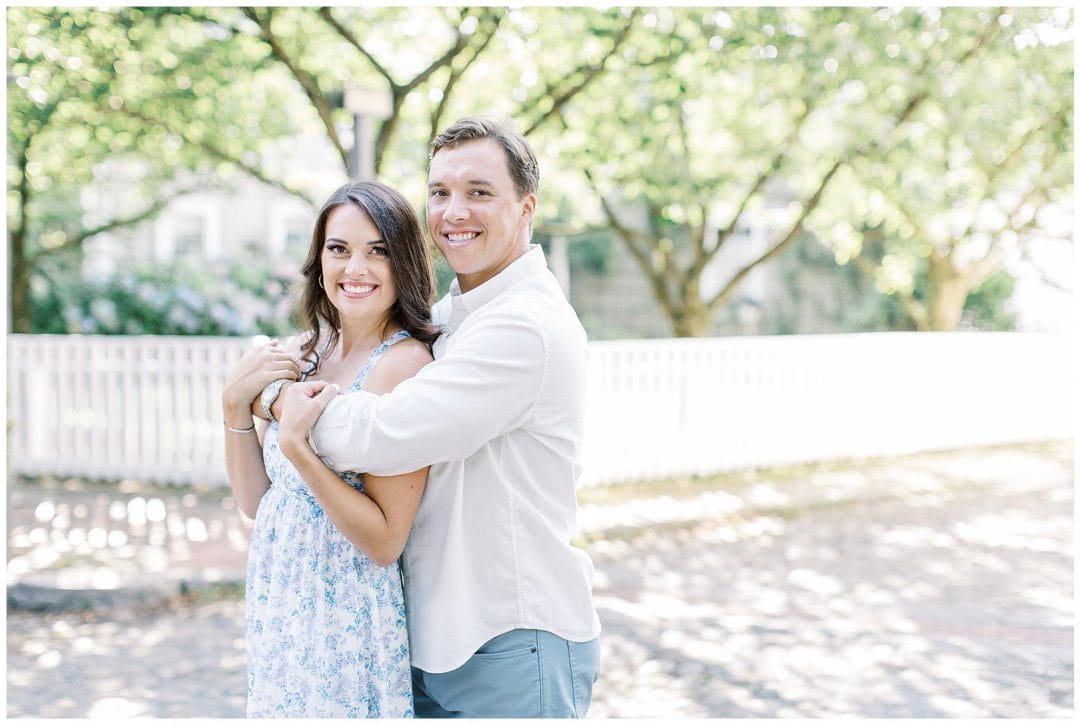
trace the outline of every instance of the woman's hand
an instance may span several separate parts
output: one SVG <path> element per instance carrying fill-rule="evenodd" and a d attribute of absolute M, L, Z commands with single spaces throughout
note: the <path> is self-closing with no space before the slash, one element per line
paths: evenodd
<path fill-rule="evenodd" d="M 338 385 L 324 381 L 312 381 L 288 385 L 282 393 L 282 411 L 279 421 L 279 444 L 283 454 L 292 459 L 297 455 L 311 450 L 306 440 L 308 433 L 332 398 L 338 393 Z"/>
<path fill-rule="evenodd" d="M 299 377 L 300 365 L 297 357 L 279 345 L 277 340 L 272 340 L 266 344 L 258 346 L 245 353 L 228 374 L 222 393 L 222 402 L 227 425 L 238 427 L 246 427 L 250 424 L 252 403 L 266 385 L 275 380 L 283 378 L 294 380 Z"/>

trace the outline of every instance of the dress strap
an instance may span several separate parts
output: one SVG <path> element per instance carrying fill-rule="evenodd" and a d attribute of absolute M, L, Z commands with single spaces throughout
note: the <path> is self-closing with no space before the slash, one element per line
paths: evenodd
<path fill-rule="evenodd" d="M 380 346 L 380 349 L 388 348 L 393 345 L 402 340 L 411 337 L 411 333 L 404 329 L 396 332 L 387 337 Z"/>
<path fill-rule="evenodd" d="M 362 367 L 352 385 L 351 391 L 359 391 L 377 362 L 390 347 L 404 339 L 411 337 L 411 334 L 405 330 L 400 330 L 387 337 L 371 354 Z"/>

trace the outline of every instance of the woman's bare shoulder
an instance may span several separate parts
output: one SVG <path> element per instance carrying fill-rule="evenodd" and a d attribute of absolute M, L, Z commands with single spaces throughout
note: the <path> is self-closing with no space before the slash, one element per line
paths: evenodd
<path fill-rule="evenodd" d="M 412 338 L 407 338 L 391 346 L 383 355 L 374 368 L 363 386 L 364 390 L 375 393 L 389 392 L 401 382 L 413 376 L 434 359 L 427 345 Z"/>

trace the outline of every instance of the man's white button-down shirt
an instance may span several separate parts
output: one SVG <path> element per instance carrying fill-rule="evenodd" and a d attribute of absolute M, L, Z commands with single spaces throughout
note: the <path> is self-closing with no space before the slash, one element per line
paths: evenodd
<path fill-rule="evenodd" d="M 569 543 L 576 530 L 575 483 L 580 472 L 585 398 L 586 335 L 537 245 L 491 280 L 464 294 L 455 283 L 433 309 L 433 320 L 445 329 L 434 347 L 435 360 L 388 395 L 378 396 L 363 392 L 335 397 L 311 433 L 315 447 L 331 468 L 394 475 L 433 465 L 403 558 L 412 664 L 427 672 L 445 672 L 461 666 L 486 640 L 515 628 L 542 629 L 572 641 L 587 641 L 599 635 L 600 624 L 592 599 L 592 564 L 587 554 Z"/>

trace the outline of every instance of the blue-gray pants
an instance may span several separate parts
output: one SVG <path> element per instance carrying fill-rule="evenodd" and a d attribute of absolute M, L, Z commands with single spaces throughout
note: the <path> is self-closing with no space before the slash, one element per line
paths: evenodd
<path fill-rule="evenodd" d="M 591 701 L 592 687 L 598 676 L 600 661 L 600 638 L 581 643 L 568 641 L 545 631 L 517 629 L 498 636 L 487 642 L 461 667 L 446 673 L 428 673 L 413 667 L 413 690 L 416 718 L 450 717 L 477 718 L 580 718 L 585 716 Z"/>

